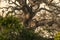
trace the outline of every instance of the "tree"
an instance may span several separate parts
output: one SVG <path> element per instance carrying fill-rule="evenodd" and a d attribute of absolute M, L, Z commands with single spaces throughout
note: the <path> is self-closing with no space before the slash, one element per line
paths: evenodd
<path fill-rule="evenodd" d="M 60 1 L 58 3 L 54 2 L 55 0 L 15 0 L 16 1 L 8 0 L 8 4 L 14 4 L 15 5 L 14 7 L 13 6 L 3 7 L 3 8 L 6 8 L 8 10 L 9 8 L 12 8 L 12 11 L 8 11 L 8 13 L 6 14 L 7 17 L 9 15 L 9 13 L 15 13 L 15 15 L 18 15 L 16 14 L 15 10 L 22 10 L 24 15 L 23 17 L 23 24 L 25 27 L 31 27 L 31 24 L 30 23 L 33 22 L 33 24 L 35 24 L 33 28 L 40 26 L 40 24 L 41 22 L 38 21 L 36 20 L 33 22 L 32 20 L 33 20 L 33 18 L 38 12 L 40 12 L 41 10 L 44 10 L 50 13 L 53 14 L 54 17 L 56 17 L 60 13 L 60 10 L 59 11 L 60 7 L 57 4 L 59 4 Z M 40 8 L 40 7 L 43 2 L 45 4 L 45 6 Z M 58 23 L 59 24 L 59 22 L 56 22 L 54 21 L 54 23 Z M 53 20 L 55 20 L 56 18 L 53 18 Z M 47 6 L 48 8 L 44 7 Z M 48 24 L 51 22 L 47 23 Z M 44 22 L 42 24 L 44 24 Z M 18 4 L 17 3 L 18 2 Z M 19 4 L 19 5 L 18 4 Z M 2 9 L 2 8 L 1 9 Z"/>
<path fill-rule="evenodd" d="M 34 29 L 37 28 L 37 27 L 42 26 L 48 24 L 49 27 L 51 27 L 51 29 L 53 29 L 54 30 L 53 27 L 51 27 L 53 24 L 57 24 L 60 29 L 60 21 L 59 21 L 60 20 L 60 16 L 59 15 L 60 14 L 60 0 L 58 2 L 54 0 L 15 0 L 14 2 L 13 0 L 7 0 L 9 5 L 8 7 L 2 7 L 0 9 L 6 9 L 6 10 L 2 10 L 3 13 L 5 13 L 5 11 L 9 11 L 6 13 L 6 17 L 8 17 L 10 14 L 14 16 L 18 15 L 18 16 L 22 16 L 20 19 L 22 19 L 23 22 L 23 24 L 26 28 L 28 28 L 28 29 Z M 45 14 L 43 15 L 44 18 L 39 20 L 33 19 L 36 16 L 37 13 L 40 13 L 38 14 L 39 15 L 41 14 L 41 12 L 44 12 L 42 14 Z M 51 19 L 47 19 L 47 18 L 50 18 L 48 17 L 50 15 L 52 18 Z M 17 14 L 16 10 L 19 11 L 19 14 Z M 45 17 L 46 14 L 47 12 L 49 15 Z M 41 16 L 39 16 L 39 19 Z M 11 9 L 10 11 L 9 9 Z M 14 5 L 11 4 L 14 4 Z M 16 5 L 14 6 L 14 5 Z M 41 5 L 43 5 L 41 6 Z M 42 7 L 43 6 L 43 7 Z M 14 15 L 13 14 L 14 14 Z M 22 16 L 23 15 L 23 16 Z M 37 18 L 38 18 L 38 17 Z M 47 17 L 47 18 L 46 18 Z M 48 30 L 48 29 L 47 29 Z M 59 31 L 60 31 L 60 30 Z"/>

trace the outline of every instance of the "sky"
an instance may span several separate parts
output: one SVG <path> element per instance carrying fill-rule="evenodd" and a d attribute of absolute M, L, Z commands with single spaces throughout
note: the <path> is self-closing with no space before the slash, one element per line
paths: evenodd
<path fill-rule="evenodd" d="M 11 5 L 9 5 L 7 0 L 3 1 L 5 0 L 1 0 L 0 5 L 0 7 L 6 7 L 10 6 Z M 60 0 L 55 0 L 52 2 L 54 2 L 58 3 L 59 1 Z M 44 7 L 45 4 L 41 4 L 40 7 Z M 13 4 L 12 4 L 11 6 L 16 6 Z M 47 5 L 46 8 L 48 9 Z M 28 0 L 27 0 L 27 4 L 28 2 Z M 13 1 L 15 0 L 11 0 Z M 6 1 L 7 1 L 7 2 L 6 3 Z"/>
<path fill-rule="evenodd" d="M 7 2 L 3 0 L 1 0 L 0 7 L 3 7 L 8 6 L 8 0 Z M 59 1 L 60 0 L 55 0 L 52 2 L 54 2 L 58 3 Z M 27 4 L 28 2 L 28 0 L 27 0 Z M 13 1 L 15 0 L 11 0 Z"/>

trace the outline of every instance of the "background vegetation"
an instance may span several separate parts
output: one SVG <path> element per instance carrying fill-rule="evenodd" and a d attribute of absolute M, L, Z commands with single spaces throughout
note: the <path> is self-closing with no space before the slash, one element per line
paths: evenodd
<path fill-rule="evenodd" d="M 34 30 L 32 28 L 31 30 L 26 28 L 22 26 L 19 19 L 15 17 L 11 16 L 6 17 L 8 18 L 4 17 L 1 17 L 0 20 L 0 40 L 49 40 L 51 39 L 44 38 L 38 35 L 38 33 L 34 33 Z"/>
<path fill-rule="evenodd" d="M 3 40 L 46 40 L 44 39 L 49 40 L 53 40 L 55 33 L 58 33 L 56 32 L 60 31 L 60 0 L 0 0 L 0 39 Z"/>

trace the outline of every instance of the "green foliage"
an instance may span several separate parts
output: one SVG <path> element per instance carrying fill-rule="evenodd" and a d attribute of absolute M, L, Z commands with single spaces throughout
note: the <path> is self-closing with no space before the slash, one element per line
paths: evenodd
<path fill-rule="evenodd" d="M 19 32 L 19 29 L 20 31 L 22 27 L 23 27 L 20 22 L 20 21 L 17 17 L 9 16 L 7 17 L 0 17 L 0 29 L 1 27 L 0 34 L 0 40 L 4 40 L 8 39 L 9 35 L 10 37 L 10 34 L 14 33 L 12 34 L 17 33 Z M 11 35 L 11 37 L 12 37 L 12 36 Z"/>
<path fill-rule="evenodd" d="M 21 29 L 23 30 L 20 32 L 20 37 L 21 39 L 19 40 L 47 40 L 47 39 L 42 37 L 37 34 L 39 33 L 34 33 L 34 30 L 25 29 Z"/>
<path fill-rule="evenodd" d="M 60 32 L 57 32 L 54 36 L 54 40 L 60 40 Z"/>
<path fill-rule="evenodd" d="M 18 18 L 11 16 L 9 17 L 1 18 L 0 21 L 1 25 L 5 27 L 14 26 L 18 26 L 19 24 L 19 22 Z M 18 25 L 16 25 L 17 23 Z"/>
<path fill-rule="evenodd" d="M 5 18 L 1 17 L 0 20 L 0 40 L 47 40 L 47 39 L 42 37 L 37 34 L 39 33 L 34 33 L 34 30 L 31 30 L 26 28 L 22 26 L 19 19 L 15 17 L 11 16 L 7 16 L 9 17 L 3 17 Z"/>

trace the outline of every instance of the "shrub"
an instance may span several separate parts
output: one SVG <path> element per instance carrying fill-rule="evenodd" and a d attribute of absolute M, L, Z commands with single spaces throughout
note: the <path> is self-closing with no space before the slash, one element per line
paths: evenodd
<path fill-rule="evenodd" d="M 42 37 L 37 34 L 39 33 L 34 33 L 34 30 L 30 29 L 32 30 L 26 28 L 22 26 L 19 19 L 15 17 L 11 16 L 7 16 L 9 17 L 3 17 L 5 18 L 1 17 L 0 20 L 0 30 L 1 28 L 0 33 L 0 40 L 47 40 L 47 39 Z"/>

